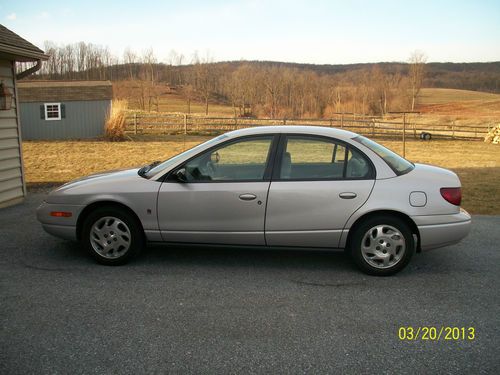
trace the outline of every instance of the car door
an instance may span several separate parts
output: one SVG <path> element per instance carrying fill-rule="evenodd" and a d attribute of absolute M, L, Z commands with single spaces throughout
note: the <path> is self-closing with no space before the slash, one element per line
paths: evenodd
<path fill-rule="evenodd" d="M 165 182 L 161 185 L 158 198 L 158 218 L 161 234 L 164 241 L 197 243 L 264 245 L 264 219 L 271 173 L 270 168 L 276 146 L 274 135 L 245 137 L 230 141 L 203 152 L 176 169 Z M 180 169 L 183 182 L 175 177 Z"/>
<path fill-rule="evenodd" d="M 368 158 L 350 144 L 326 137 L 300 135 L 282 135 L 278 150 L 277 161 L 269 191 L 266 217 L 265 236 L 267 244 L 273 246 L 337 247 L 344 227 L 349 217 L 366 202 L 374 185 L 375 179 L 375 170 Z"/>

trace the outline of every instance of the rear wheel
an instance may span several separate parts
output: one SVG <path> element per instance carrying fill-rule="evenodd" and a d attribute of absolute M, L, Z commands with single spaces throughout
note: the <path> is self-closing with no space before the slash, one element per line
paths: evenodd
<path fill-rule="evenodd" d="M 411 231 L 405 222 L 393 216 L 380 216 L 370 218 L 362 222 L 354 228 L 350 245 L 351 256 L 356 265 L 364 272 L 371 275 L 386 276 L 394 274 L 403 269 L 409 262 L 415 251 L 414 239 Z"/>
<path fill-rule="evenodd" d="M 141 227 L 136 218 L 125 210 L 115 207 L 103 207 L 97 209 L 89 214 L 84 223 L 82 240 L 85 248 L 99 263 L 109 265 L 118 265 L 126 263 L 134 256 L 138 254 L 144 245 L 144 237 Z"/>

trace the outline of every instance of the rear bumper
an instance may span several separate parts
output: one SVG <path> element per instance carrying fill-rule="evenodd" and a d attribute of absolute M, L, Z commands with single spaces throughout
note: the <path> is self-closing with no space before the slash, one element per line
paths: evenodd
<path fill-rule="evenodd" d="M 471 216 L 464 210 L 462 209 L 458 214 L 446 215 L 416 216 L 412 217 L 418 228 L 420 235 L 420 244 L 421 250 L 425 251 L 458 243 L 470 233 L 472 223 Z"/>

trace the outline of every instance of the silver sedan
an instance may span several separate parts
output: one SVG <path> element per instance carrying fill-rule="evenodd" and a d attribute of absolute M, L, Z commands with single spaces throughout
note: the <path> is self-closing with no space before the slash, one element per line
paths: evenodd
<path fill-rule="evenodd" d="M 360 270 L 375 275 L 389 275 L 398 272 L 408 264 L 414 253 L 457 243 L 470 232 L 471 216 L 461 208 L 461 184 L 456 174 L 448 170 L 432 166 L 412 163 L 373 141 L 351 132 L 330 128 L 302 126 L 278 126 L 238 130 L 219 136 L 163 162 L 157 162 L 139 168 L 103 173 L 75 180 L 52 191 L 37 211 L 38 219 L 48 233 L 62 238 L 81 241 L 83 245 L 98 262 L 110 265 L 123 264 L 138 253 L 148 242 L 182 243 L 279 248 L 300 248 L 347 249 Z"/>

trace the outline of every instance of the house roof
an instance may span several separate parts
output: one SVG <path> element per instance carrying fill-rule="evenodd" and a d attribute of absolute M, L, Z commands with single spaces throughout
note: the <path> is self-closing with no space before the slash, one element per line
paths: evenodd
<path fill-rule="evenodd" d="M 19 102 L 50 102 L 73 101 L 111 100 L 113 95 L 112 90 L 112 85 L 110 81 L 50 81 L 35 80 L 31 81 L 18 81 L 17 83 Z"/>
<path fill-rule="evenodd" d="M 32 88 L 41 87 L 47 88 L 52 87 L 91 87 L 108 86 L 112 86 L 112 83 L 108 80 L 99 81 L 97 80 L 90 81 L 64 80 L 25 80 L 17 82 L 20 87 L 28 87 Z"/>
<path fill-rule="evenodd" d="M 45 54 L 42 50 L 10 30 L 0 24 L 0 57 L 10 59 L 17 61 L 26 61 L 47 60 L 49 56 Z"/>

